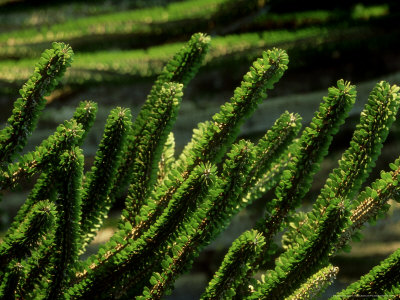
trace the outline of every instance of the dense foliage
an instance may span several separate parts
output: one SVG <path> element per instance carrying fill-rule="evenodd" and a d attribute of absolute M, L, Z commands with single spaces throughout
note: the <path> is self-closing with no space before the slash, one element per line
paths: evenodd
<path fill-rule="evenodd" d="M 69 45 L 54 43 L 53 48 L 44 52 L 32 75 L 20 91 L 21 97 L 16 101 L 7 125 L 0 133 L 1 174 L 0 181 L 1 191 L 14 189 L 21 180 L 33 179 L 35 184 L 0 245 L 0 293 L 4 299 L 159 299 L 173 288 L 176 278 L 190 268 L 201 251 L 224 230 L 236 214 L 271 189 L 276 195 L 265 203 L 265 214 L 251 230 L 245 232 L 233 242 L 220 267 L 204 292 L 202 299 L 299 299 L 317 296 L 329 285 L 339 270 L 330 263 L 337 252 L 347 247 L 350 240 L 366 222 L 374 220 L 387 211 L 389 198 L 398 201 L 399 159 L 390 164 L 392 171 L 382 172 L 381 178 L 359 192 L 379 155 L 400 104 L 399 88 L 384 81 L 378 83 L 371 92 L 349 146 L 327 180 L 311 211 L 306 214 L 295 211 L 309 192 L 313 177 L 327 153 L 331 142 L 356 99 L 356 87 L 343 80 L 331 87 L 311 122 L 301 131 L 301 116 L 285 111 L 257 143 L 237 139 L 241 126 L 257 108 L 287 69 L 289 58 L 284 50 L 274 48 L 266 51 L 255 61 L 230 100 L 208 121 L 198 124 L 190 141 L 178 157 L 174 153 L 174 138 L 171 130 L 177 115 L 184 89 L 200 67 L 209 48 L 210 37 L 197 32 L 165 66 L 155 82 L 144 105 L 133 122 L 129 109 L 117 107 L 111 110 L 91 170 L 83 171 L 84 160 L 81 145 L 95 118 L 98 105 L 89 101 L 82 102 L 71 119 L 65 122 L 34 151 L 19 155 L 36 125 L 45 102 L 43 97 L 51 91 L 72 61 L 73 54 Z M 336 296 L 341 299 L 364 295 L 399 295 L 399 255 L 398 250 L 368 274 Z M 116 197 L 124 197 L 125 205 L 116 233 L 96 253 L 85 260 L 79 259 L 105 219 Z M 276 236 L 283 231 L 283 253 L 277 254 Z M 254 274 L 259 269 L 266 273 L 261 280 L 256 280 Z M 272 268 L 265 270 L 273 255 L 277 255 Z"/>

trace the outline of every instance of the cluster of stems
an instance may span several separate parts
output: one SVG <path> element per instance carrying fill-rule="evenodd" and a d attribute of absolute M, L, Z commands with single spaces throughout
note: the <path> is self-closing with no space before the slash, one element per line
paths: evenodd
<path fill-rule="evenodd" d="M 202 64 L 210 44 L 210 38 L 198 32 L 167 64 L 155 82 L 144 105 L 133 121 L 130 109 L 117 107 L 110 112 L 91 168 L 85 172 L 82 144 L 96 117 L 97 104 L 89 101 L 81 102 L 70 120 L 66 121 L 33 151 L 20 155 L 46 103 L 45 97 L 53 90 L 72 60 L 73 53 L 69 45 L 54 43 L 53 48 L 44 52 L 31 77 L 21 90 L 8 123 L 0 132 L 0 190 L 14 190 L 21 180 L 32 180 L 34 187 L 12 222 L 0 246 L 0 299 L 160 299 L 171 291 L 177 278 L 189 269 L 200 252 L 227 227 L 238 212 L 273 188 L 275 197 L 265 202 L 265 213 L 255 226 L 239 236 L 228 250 L 221 265 L 202 294 L 200 299 L 307 299 L 317 297 L 335 278 L 339 270 L 329 262 L 339 250 L 348 248 L 349 240 L 357 238 L 364 224 L 374 220 L 387 211 L 390 198 L 399 201 L 400 158 L 390 164 L 391 172 L 382 172 L 380 178 L 360 192 L 360 188 L 374 165 L 400 105 L 399 88 L 386 82 L 378 82 L 369 97 L 349 146 L 327 180 L 309 213 L 296 212 L 307 194 L 333 139 L 356 100 L 356 87 L 342 80 L 329 89 L 312 121 L 302 130 L 301 116 L 285 111 L 258 141 L 238 140 L 240 127 L 252 114 L 285 72 L 289 61 L 285 51 L 278 49 L 267 50 L 255 61 L 232 97 L 210 120 L 199 124 L 190 141 L 179 156 L 175 155 L 173 129 L 185 88 Z M 377 267 L 334 297 L 338 299 L 398 293 L 400 282 L 400 254 L 398 250 Z M 79 259 L 99 230 L 117 198 L 123 199 L 125 204 L 116 232 L 97 252 L 84 260 Z M 282 253 L 276 256 L 277 237 L 283 230 Z M 260 281 L 254 278 L 257 271 L 266 272 Z M 276 258 L 272 268 L 270 262 L 274 254 Z"/>

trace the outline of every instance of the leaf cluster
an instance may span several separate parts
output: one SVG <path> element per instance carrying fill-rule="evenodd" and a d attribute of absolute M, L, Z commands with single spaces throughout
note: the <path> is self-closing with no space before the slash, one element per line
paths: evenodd
<path fill-rule="evenodd" d="M 265 214 L 254 227 L 240 235 L 233 243 L 201 298 L 206 299 L 300 299 L 319 295 L 330 283 L 339 270 L 329 262 L 339 249 L 346 249 L 351 238 L 356 238 L 364 223 L 375 219 L 386 212 L 389 198 L 398 199 L 399 159 L 390 165 L 391 171 L 381 173 L 381 177 L 363 191 L 359 191 L 375 163 L 400 105 L 399 87 L 380 81 L 371 92 L 349 146 L 328 178 L 310 212 L 302 213 L 295 211 L 307 196 L 312 180 L 328 151 L 330 143 L 344 121 L 356 98 L 355 87 L 341 79 L 330 89 L 310 123 L 301 131 L 301 116 L 285 111 L 257 142 L 238 139 L 240 127 L 251 115 L 286 71 L 289 60 L 286 51 L 274 48 L 266 51 L 254 62 L 231 98 L 210 120 L 199 124 L 190 141 L 179 156 L 175 157 L 173 129 L 185 87 L 199 69 L 209 48 L 210 38 L 200 33 L 194 35 L 167 64 L 155 82 L 137 118 L 133 120 L 129 109 L 117 107 L 110 112 L 91 169 L 84 172 L 84 158 L 81 146 L 94 121 L 98 105 L 89 101 L 81 102 L 70 120 L 65 122 L 33 151 L 17 158 L 34 126 L 44 105 L 43 95 L 49 94 L 70 63 L 73 53 L 69 46 L 59 43 L 53 44 L 53 49 L 44 53 L 31 78 L 24 87 L 6 127 L 0 136 L 1 170 L 0 187 L 13 190 L 20 181 L 38 175 L 32 191 L 16 216 L 0 246 L 0 294 L 2 298 L 46 299 L 160 299 L 171 291 L 177 278 L 189 269 L 200 252 L 227 227 L 237 213 L 271 189 L 275 197 L 265 202 Z M 338 295 L 372 295 L 397 292 L 399 284 L 399 250 L 367 274 Z M 98 231 L 117 197 L 122 197 L 125 204 L 116 232 L 97 252 L 84 260 L 78 259 Z M 283 231 L 283 252 L 277 256 L 271 269 L 263 270 L 277 252 L 277 235 Z M 257 271 L 265 271 L 262 281 L 257 281 L 254 276 Z"/>

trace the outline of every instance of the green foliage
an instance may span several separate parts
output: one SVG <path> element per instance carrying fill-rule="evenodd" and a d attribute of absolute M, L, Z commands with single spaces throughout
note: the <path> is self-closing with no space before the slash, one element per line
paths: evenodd
<path fill-rule="evenodd" d="M 131 180 L 134 174 L 136 174 L 136 181 L 132 183 L 129 189 L 129 196 L 126 203 L 127 209 L 122 213 L 132 224 L 134 218 L 132 214 L 134 211 L 133 206 L 141 206 L 137 202 L 144 201 L 148 190 L 155 181 L 157 175 L 156 168 L 161 156 L 162 148 L 166 141 L 168 133 L 170 132 L 175 121 L 180 104 L 183 86 L 187 84 L 191 79 L 200 66 L 207 51 L 210 39 L 202 34 L 194 34 L 186 47 L 182 48 L 171 60 L 165 67 L 152 88 L 146 102 L 137 117 L 132 128 L 132 133 L 128 135 L 127 148 L 124 155 L 125 158 L 120 169 L 119 168 L 116 181 L 118 185 L 112 194 L 118 194 Z"/>
<path fill-rule="evenodd" d="M 312 226 L 316 217 L 329 206 L 331 202 L 337 199 L 352 199 L 359 189 L 362 183 L 366 178 L 374 165 L 384 141 L 388 134 L 390 126 L 393 122 L 400 104 L 398 98 L 398 93 L 399 88 L 396 86 L 391 87 L 387 82 L 379 82 L 370 95 L 364 110 L 361 113 L 360 122 L 357 126 L 350 143 L 350 147 L 344 152 L 337 168 L 332 171 L 312 210 L 308 215 L 303 218 L 299 216 L 295 218 L 291 229 L 285 236 L 286 243 L 291 240 L 296 240 L 303 238 L 307 240 L 307 232 L 303 233 L 302 227 Z M 356 216 L 356 214 L 353 210 L 352 222 Z M 341 244 L 345 243 L 342 239 Z M 357 225 L 361 226 L 362 222 Z"/>
<path fill-rule="evenodd" d="M 102 223 L 102 221 L 106 216 L 112 204 L 110 200 L 110 192 L 115 180 L 117 170 L 122 160 L 121 155 L 126 144 L 126 139 L 129 131 L 132 125 L 131 120 L 132 118 L 129 109 L 123 109 L 119 107 L 111 111 L 106 123 L 104 131 L 104 135 L 97 151 L 91 171 L 86 174 L 86 179 L 83 188 L 82 197 L 81 218 L 80 223 L 81 235 L 85 244 L 91 241 L 94 236 L 94 232 L 96 232 Z"/>
<path fill-rule="evenodd" d="M 385 295 L 385 294 L 394 296 L 396 293 L 395 291 L 399 283 L 400 265 L 400 249 L 398 249 L 386 259 L 379 265 L 375 267 L 367 274 L 362 277 L 359 281 L 355 282 L 345 289 L 341 291 L 335 296 L 331 299 L 349 299 L 352 297 L 360 295 Z M 389 291 L 393 288 L 393 292 Z"/>
<path fill-rule="evenodd" d="M 2 285 L 0 287 L 0 292 L 2 296 L 3 299 L 15 299 L 15 291 L 17 287 L 19 279 L 20 279 L 21 275 L 21 266 L 18 262 L 7 268 L 7 272 L 2 281 Z"/>
<path fill-rule="evenodd" d="M 22 156 L 19 161 L 8 165 L 7 170 L 2 176 L 1 187 L 12 187 L 22 178 L 28 178 L 34 175 L 40 169 L 54 165 L 58 161 L 60 153 L 74 145 L 78 145 L 82 139 L 83 131 L 82 126 L 74 120 L 66 121 L 58 127 L 55 133 L 47 139 L 42 142 L 40 146 L 37 147 L 35 151 L 30 152 Z"/>
<path fill-rule="evenodd" d="M 262 266 L 269 257 L 275 250 L 275 245 L 271 243 L 273 237 L 282 227 L 294 209 L 300 205 L 301 201 L 311 186 L 312 176 L 316 173 L 323 158 L 327 153 L 328 147 L 332 139 L 332 135 L 338 131 L 338 127 L 342 124 L 347 113 L 350 109 L 355 100 L 355 93 L 354 88 L 348 83 L 341 81 L 337 81 L 338 88 L 329 88 L 329 95 L 324 100 L 315 116 L 308 127 L 304 129 L 298 142 L 296 142 L 293 152 L 293 157 L 286 167 L 281 176 L 275 191 L 276 198 L 267 204 L 267 214 L 264 219 L 259 221 L 255 228 L 265 235 L 266 243 L 263 250 L 247 274 L 247 278 L 251 278 L 251 276 L 259 266 Z M 245 282 L 241 284 L 244 295 L 249 292 L 245 286 L 249 283 Z M 308 244 L 302 247 L 322 247 L 320 244 L 312 246 Z M 290 294 L 291 290 L 285 287 L 286 297 Z M 341 229 L 334 226 L 330 229 L 334 232 Z M 263 290 L 259 295 L 267 293 Z M 279 284 L 286 284 L 282 280 Z M 283 289 L 277 285 L 278 290 Z M 310 250 L 304 250 L 303 254 Z M 323 256 L 327 253 L 319 253 Z M 310 230 L 307 236 L 309 238 Z M 330 246 L 324 245 L 325 248 Z"/>
<path fill-rule="evenodd" d="M 329 265 L 321 269 L 312 276 L 308 278 L 307 282 L 301 285 L 291 296 L 286 299 L 290 300 L 311 299 L 314 299 L 324 291 L 332 282 L 335 278 L 340 269 L 331 265 Z"/>
<path fill-rule="evenodd" d="M 185 169 L 189 169 L 201 161 L 219 162 L 228 147 L 234 140 L 237 136 L 240 127 L 247 118 L 253 113 L 257 106 L 266 96 L 266 90 L 273 88 L 274 83 L 278 81 L 287 68 L 288 60 L 287 54 L 283 50 L 274 49 L 264 52 L 263 57 L 256 60 L 248 73 L 244 75 L 241 86 L 235 89 L 234 94 L 230 101 L 220 107 L 220 112 L 212 116 L 212 121 L 208 121 L 199 124 L 197 129 L 194 130 L 192 139 L 184 149 L 176 163 L 175 167 L 182 170 L 181 172 L 186 172 Z"/>
<path fill-rule="evenodd" d="M 294 154 L 293 160 L 288 164 L 287 168 L 282 175 L 281 181 L 276 190 L 276 203 L 270 205 L 276 208 L 271 211 L 271 215 L 264 225 L 259 225 L 267 227 L 269 233 L 273 227 L 279 225 L 279 220 L 285 218 L 289 211 L 298 206 L 305 195 L 311 186 L 312 176 L 316 173 L 323 158 L 327 154 L 327 150 L 333 135 L 337 132 L 339 127 L 344 121 L 345 117 L 353 104 L 355 100 L 355 91 L 353 86 L 340 80 L 337 84 L 337 88 L 329 88 L 329 94 L 324 100 L 315 116 L 308 127 L 304 129 L 300 138 L 297 151 Z M 271 224 L 276 224 L 273 226 L 268 226 Z"/>
<path fill-rule="evenodd" d="M 32 207 L 24 220 L 19 225 L 18 229 L 5 237 L 0 247 L 0 264 L 2 268 L 8 264 L 13 259 L 21 259 L 28 255 L 36 246 L 40 240 L 40 239 L 47 231 L 52 229 L 54 221 L 55 208 L 53 204 L 47 201 L 41 201 Z"/>
<path fill-rule="evenodd" d="M 70 150 L 64 152 L 60 155 L 60 159 L 55 176 L 57 194 L 57 198 L 55 202 L 57 211 L 57 223 L 54 236 L 53 247 L 58 250 L 50 254 L 50 266 L 47 266 L 49 271 L 44 286 L 46 298 L 53 299 L 58 298 L 66 281 L 74 274 L 72 268 L 78 257 L 78 251 L 80 235 L 80 229 L 81 209 L 82 203 L 81 192 L 83 165 L 83 157 L 82 150 L 77 147 L 75 147 Z M 38 291 L 38 294 L 43 293 L 43 291 Z"/>
<path fill-rule="evenodd" d="M 262 250 L 263 243 L 265 243 L 263 235 L 255 231 L 246 231 L 233 243 L 221 265 L 220 269 L 215 273 L 214 277 L 210 282 L 205 292 L 200 299 L 210 299 L 231 298 L 236 295 L 236 290 L 240 282 L 240 280 L 248 271 L 251 267 L 251 259 L 255 260 L 256 258 Z"/>
<path fill-rule="evenodd" d="M 62 77 L 67 68 L 70 64 L 72 59 L 73 53 L 71 48 L 63 44 L 57 43 L 53 43 L 53 48 L 48 50 L 43 53 L 41 58 L 35 67 L 34 73 L 20 91 L 21 98 L 18 98 L 14 103 L 13 113 L 8 120 L 8 126 L 1 130 L 0 135 L 0 164 L 9 163 L 14 158 L 16 153 L 20 152 L 25 145 L 27 138 L 35 128 L 37 123 L 39 114 L 45 105 L 46 101 L 43 97 L 50 94 L 57 84 L 58 80 Z"/>
<path fill-rule="evenodd" d="M 381 173 L 381 177 L 360 193 L 358 192 L 374 165 L 400 104 L 399 87 L 379 82 L 371 93 L 352 139 L 337 168 L 333 170 L 310 212 L 300 213 L 295 211 L 307 195 L 313 178 L 327 153 L 331 142 L 355 101 L 355 87 L 340 79 L 335 87 L 331 87 L 311 122 L 297 137 L 301 128 L 301 116 L 285 111 L 259 141 L 238 140 L 240 127 L 251 115 L 287 69 L 288 57 L 285 51 L 274 48 L 266 51 L 255 61 L 232 97 L 210 120 L 199 124 L 190 141 L 179 156 L 175 158 L 174 137 L 171 131 L 177 115 L 184 89 L 202 64 L 209 47 L 210 37 L 200 33 L 193 35 L 189 41 L 170 61 L 159 75 L 134 123 L 129 110 L 118 107 L 111 110 L 91 170 L 84 172 L 84 157 L 80 148 L 95 119 L 97 104 L 87 101 L 81 102 L 70 121 L 66 121 L 35 150 L 16 159 L 15 154 L 26 143 L 3 139 L 4 154 L 0 183 L 2 190 L 15 188 L 21 179 L 36 180 L 33 189 L 19 211 L 0 246 L 0 294 L 2 298 L 39 299 L 160 299 L 171 291 L 177 278 L 189 269 L 200 252 L 225 229 L 238 212 L 273 188 L 276 196 L 265 204 L 265 215 L 253 229 L 246 231 L 235 240 L 202 296 L 202 299 L 300 299 L 318 297 L 339 271 L 330 264 L 331 257 L 346 245 L 351 237 L 356 239 L 363 224 L 378 217 L 387 211 L 389 198 L 398 201 L 399 159 L 390 165 L 391 171 Z M 399 250 L 339 295 L 372 295 L 397 292 L 399 287 Z M 84 260 L 78 259 L 100 227 L 116 197 L 121 197 L 125 205 L 117 231 L 97 252 Z M 63 72 L 72 53 L 68 46 L 56 43 L 52 52 L 46 52 L 47 59 L 58 51 L 65 54 L 65 61 L 54 59 L 40 65 L 35 74 L 46 68 L 47 84 L 27 82 L 37 95 L 44 95 L 55 84 L 52 80 Z M 276 249 L 276 235 L 283 231 L 283 251 L 259 282 L 254 279 L 255 272 L 264 270 Z M 17 115 L 26 115 L 27 107 L 14 111 L 7 128 L 12 128 Z M 29 127 L 32 131 L 41 109 L 33 110 Z M 26 135 L 15 132 L 17 140 L 26 140 Z M 50 70 L 61 69 L 53 75 Z"/>

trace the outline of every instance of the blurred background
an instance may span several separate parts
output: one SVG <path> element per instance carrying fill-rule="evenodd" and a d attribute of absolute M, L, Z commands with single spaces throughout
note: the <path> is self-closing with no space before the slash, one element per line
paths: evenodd
<path fill-rule="evenodd" d="M 330 148 L 330 154 L 324 162 L 302 209 L 307 210 L 323 184 L 330 170 L 336 166 L 341 154 L 347 147 L 361 110 L 376 82 L 386 80 L 393 84 L 400 84 L 400 1 L 357 0 L 315 1 L 277 0 L 132 0 L 108 1 L 102 0 L 70 1 L 14 1 L 0 0 L 0 124 L 4 127 L 19 89 L 31 74 L 40 55 L 54 40 L 69 43 L 75 52 L 74 62 L 57 88 L 47 99 L 48 104 L 25 151 L 31 150 L 54 131 L 58 124 L 70 117 L 81 100 L 92 100 L 100 104 L 97 119 L 84 145 L 86 169 L 90 168 L 109 111 L 116 106 L 129 107 L 136 116 L 155 78 L 167 61 L 176 53 L 194 32 L 206 32 L 212 37 L 211 47 L 202 68 L 186 89 L 178 119 L 174 129 L 178 154 L 189 139 L 196 124 L 209 118 L 230 98 L 254 59 L 260 56 L 263 50 L 278 47 L 287 50 L 290 59 L 289 68 L 269 96 L 243 128 L 241 137 L 255 140 L 262 135 L 285 110 L 300 113 L 306 126 L 328 89 L 342 78 L 357 85 L 358 99 L 347 121 L 335 138 Z M 354 244 L 352 254 L 341 254 L 333 259 L 340 269 L 338 281 L 323 297 L 356 279 L 400 246 L 400 209 L 393 203 L 389 215 L 373 227 L 366 226 L 364 244 Z M 265 199 L 256 202 L 238 215 L 224 234 L 201 254 L 190 273 L 180 278 L 170 299 L 196 299 L 218 266 L 231 242 L 245 230 L 253 225 L 261 213 Z M 33 185 L 28 181 L 16 191 L 7 193 L 1 205 L 1 225 L 4 230 Z M 399 156 L 400 125 L 396 122 L 369 181 L 379 176 L 379 170 L 388 168 L 388 164 Z M 112 234 L 123 202 L 117 202 L 99 235 L 92 246 L 93 251 Z M 273 192 L 264 197 L 273 197 Z"/>

